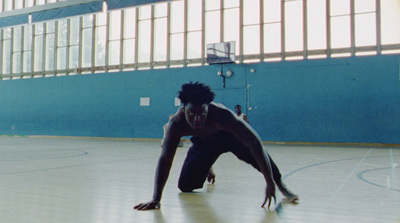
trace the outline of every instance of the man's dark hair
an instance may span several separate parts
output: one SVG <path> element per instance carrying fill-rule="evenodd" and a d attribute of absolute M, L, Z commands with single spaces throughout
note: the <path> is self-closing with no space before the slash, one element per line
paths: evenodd
<path fill-rule="evenodd" d="M 210 87 L 199 82 L 195 82 L 195 83 L 190 82 L 182 85 L 182 90 L 178 92 L 179 94 L 178 98 L 180 99 L 184 106 L 185 105 L 189 103 L 190 103 L 198 105 L 205 104 L 209 104 L 214 100 L 215 94 L 216 93 L 212 92 Z"/>

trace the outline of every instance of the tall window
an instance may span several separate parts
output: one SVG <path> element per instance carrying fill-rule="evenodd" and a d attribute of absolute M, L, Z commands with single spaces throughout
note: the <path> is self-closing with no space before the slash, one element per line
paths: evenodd
<path fill-rule="evenodd" d="M 350 26 L 351 28 L 350 11 L 350 0 L 337 0 L 333 1 L 330 1 L 331 5 L 330 4 L 331 28 L 331 48 L 343 48 L 351 46 L 351 31 Z"/>
<path fill-rule="evenodd" d="M 236 62 L 247 62 L 353 56 L 377 54 L 400 53 L 400 0 L 208 0 L 176 0 L 174 1 L 162 1 L 152 4 L 78 16 L 11 27 L 0 28 L 0 79 L 102 72 L 116 70 L 165 68 L 176 66 L 193 66 L 206 65 L 206 45 L 210 43 L 236 41 Z M 35 9 L 48 8 L 44 4 L 52 3 L 53 7 L 59 2 L 69 0 L 0 0 L 0 12 L 16 10 L 17 15 L 28 13 L 31 9 L 14 10 L 41 5 Z"/>
<path fill-rule="evenodd" d="M 245 55 L 260 54 L 260 45 L 261 41 L 260 36 L 260 0 L 250 0 L 248 1 L 244 1 L 243 4 L 243 54 Z"/>
<path fill-rule="evenodd" d="M 57 22 L 58 24 L 58 29 L 57 48 L 57 69 L 60 70 L 66 70 L 67 68 L 67 64 L 68 52 L 67 48 L 68 44 L 68 20 L 66 19 L 62 19 Z"/>
<path fill-rule="evenodd" d="M 92 60 L 93 56 L 92 52 L 93 46 L 92 48 L 93 42 L 93 35 L 94 19 L 94 15 L 85 15 L 87 16 L 83 16 L 82 33 L 82 60 L 81 64 L 82 68 L 88 67 L 92 67 Z M 96 56 L 100 56 L 97 53 Z"/>
<path fill-rule="evenodd" d="M 291 0 L 285 2 L 285 50 L 288 52 L 299 51 L 303 50 L 303 23 L 303 0 Z"/>
<path fill-rule="evenodd" d="M 184 29 L 185 31 L 184 22 L 184 7 L 185 1 L 174 1 L 176 2 L 171 2 L 171 11 L 170 32 L 170 60 L 182 60 L 184 56 Z"/>
<path fill-rule="evenodd" d="M 13 43 L 12 62 L 12 73 L 17 75 L 20 76 L 22 65 L 22 27 L 14 27 L 13 30 Z"/>
<path fill-rule="evenodd" d="M 2 73 L 5 74 L 11 74 L 11 52 L 12 48 L 11 44 L 12 30 L 11 28 L 7 28 L 3 30 L 2 50 L 3 51 L 2 58 Z"/>
<path fill-rule="evenodd" d="M 38 5 L 43 5 L 47 3 L 54 3 L 64 1 L 69 1 L 67 0 L 0 0 L 0 12 L 5 11 L 12 11 L 12 10 L 25 8 L 32 7 Z"/>
<path fill-rule="evenodd" d="M 151 42 L 151 10 L 151 6 L 144 6 L 139 9 L 138 34 L 138 62 L 141 63 L 146 63 L 150 62 Z"/>
<path fill-rule="evenodd" d="M 13 1 L 15 0 L 4 0 L 4 11 L 9 11 L 13 10 Z"/>
<path fill-rule="evenodd" d="M 187 6 L 188 10 L 187 17 L 188 15 L 187 22 L 187 58 L 190 59 L 197 59 L 202 57 L 202 24 L 203 26 L 202 15 L 203 7 L 202 0 L 189 0 L 191 1 L 187 1 Z"/>
<path fill-rule="evenodd" d="M 136 40 L 136 10 L 135 8 L 131 8 L 123 11 L 124 16 L 123 17 L 124 24 L 123 31 L 123 53 L 122 51 L 123 57 L 123 64 L 131 64 L 135 63 L 136 53 L 135 55 L 136 48 L 135 44 Z"/>
<path fill-rule="evenodd" d="M 30 7 L 34 6 L 34 0 L 25 0 L 25 7 Z"/>
<path fill-rule="evenodd" d="M 326 27 L 327 22 L 326 17 L 327 19 L 326 12 L 326 1 L 314 0 L 308 0 L 307 3 L 307 44 L 308 50 L 312 50 L 327 49 L 327 25 Z"/>
<path fill-rule="evenodd" d="M 34 66 L 34 70 L 35 72 L 39 72 L 43 71 L 44 47 L 44 36 L 45 32 L 44 27 L 44 23 L 37 23 L 39 24 L 35 24 L 34 33 L 34 60 L 35 58 Z"/>
<path fill-rule="evenodd" d="M 375 0 L 355 0 L 355 47 L 368 46 L 374 46 L 377 44 L 376 31 L 376 9 Z"/>
<path fill-rule="evenodd" d="M 35 5 L 41 5 L 45 4 L 45 0 L 36 0 L 35 3 Z"/>
<path fill-rule="evenodd" d="M 106 45 L 107 39 L 106 41 L 107 33 L 107 13 L 98 13 L 100 14 L 96 14 L 95 41 L 95 45 L 94 43 L 95 51 L 94 49 L 95 55 L 95 66 L 105 66 L 106 60 Z"/>
<path fill-rule="evenodd" d="M 23 8 L 23 0 L 18 0 L 20 1 L 14 1 L 14 9 L 19 9 Z"/>
<path fill-rule="evenodd" d="M 220 1 L 210 0 L 206 0 L 205 3 L 205 31 L 204 29 L 205 37 L 205 43 L 214 43 L 221 42 L 221 8 Z"/>
<path fill-rule="evenodd" d="M 74 17 L 70 19 L 69 28 L 69 68 L 74 69 L 78 69 L 79 67 L 79 53 L 80 33 L 80 21 L 79 17 Z"/>
<path fill-rule="evenodd" d="M 380 16 L 381 22 L 381 28 L 382 44 L 399 44 L 400 42 L 400 28 L 399 30 L 400 24 L 400 1 L 396 0 L 382 0 L 380 1 L 381 5 L 381 13 L 380 11 L 381 18 Z"/>
<path fill-rule="evenodd" d="M 153 46 L 154 44 L 153 51 L 154 56 L 153 61 L 156 62 L 162 62 L 167 60 L 167 47 L 168 25 L 168 21 L 167 17 L 168 13 L 168 4 L 166 3 L 161 3 L 163 4 L 158 4 L 154 6 L 154 41 Z"/>
<path fill-rule="evenodd" d="M 46 23 L 46 40 L 45 47 L 46 51 L 45 56 L 45 70 L 48 71 L 54 71 L 56 66 L 55 65 L 55 21 L 51 21 Z"/>
<path fill-rule="evenodd" d="M 118 65 L 120 64 L 121 35 L 121 12 L 122 11 L 118 10 L 109 13 L 109 18 L 110 22 L 109 27 L 109 34 L 108 53 L 108 64 L 109 66 Z"/>
<path fill-rule="evenodd" d="M 264 33 L 263 37 L 264 45 L 264 53 L 282 53 L 282 45 L 281 26 L 282 28 L 281 19 L 281 3 L 280 5 L 281 0 L 265 0 L 264 3 L 263 14 L 264 12 Z"/>
<path fill-rule="evenodd" d="M 239 55 L 240 51 L 239 52 L 240 34 L 240 10 L 239 6 L 240 2 L 239 0 L 226 0 L 224 1 L 223 18 L 223 42 L 227 42 L 234 41 L 236 44 L 236 55 Z"/>
<path fill-rule="evenodd" d="M 32 44 L 33 26 L 31 25 L 27 25 L 23 27 L 24 32 L 23 45 L 23 67 L 22 69 L 24 73 L 27 73 L 32 72 Z"/>

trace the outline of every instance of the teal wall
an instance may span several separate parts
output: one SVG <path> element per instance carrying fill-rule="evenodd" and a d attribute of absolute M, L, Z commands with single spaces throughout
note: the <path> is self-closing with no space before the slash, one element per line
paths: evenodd
<path fill-rule="evenodd" d="M 200 81 L 210 85 L 217 95 L 216 100 L 233 109 L 236 104 L 240 104 L 248 114 L 251 125 L 258 131 L 264 141 L 317 142 L 370 143 L 400 143 L 400 104 L 399 55 L 378 56 L 315 60 L 291 61 L 268 63 L 223 65 L 223 72 L 229 69 L 233 71 L 233 76 L 226 79 L 226 87 L 221 86 L 223 79 L 216 73 L 221 69 L 220 65 L 113 73 L 30 79 L 0 81 L 0 135 L 47 135 L 144 138 L 162 138 L 162 126 L 177 109 L 173 101 L 182 84 L 191 81 Z M 139 107 L 140 97 L 150 97 L 151 103 L 149 107 Z"/>
<path fill-rule="evenodd" d="M 395 56 L 381 56 L 338 59 L 331 59 L 315 61 L 284 62 L 272 64 L 258 64 L 256 70 L 263 70 L 263 74 L 249 75 L 248 82 L 250 86 L 250 105 L 257 108 L 249 112 L 250 119 L 255 120 L 254 127 L 262 132 L 263 139 L 271 141 L 330 142 L 359 143 L 400 143 L 400 90 L 399 55 Z"/>

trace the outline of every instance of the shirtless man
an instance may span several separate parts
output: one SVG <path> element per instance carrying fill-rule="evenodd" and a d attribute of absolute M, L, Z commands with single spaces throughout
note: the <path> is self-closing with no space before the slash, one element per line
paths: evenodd
<path fill-rule="evenodd" d="M 204 183 L 209 175 L 210 168 L 221 154 L 227 152 L 231 152 L 240 159 L 250 164 L 255 168 L 262 173 L 266 182 L 266 195 L 261 207 L 267 206 L 269 208 L 273 199 L 276 203 L 275 192 L 275 184 L 285 197 L 291 202 L 298 200 L 297 196 L 289 191 L 281 180 L 281 175 L 278 168 L 274 162 L 263 148 L 261 139 L 252 127 L 242 120 L 238 119 L 233 112 L 222 105 L 213 102 L 215 95 L 211 90 L 210 87 L 198 82 L 194 83 L 192 82 L 182 85 L 182 89 L 179 93 L 179 97 L 183 105 L 170 121 L 168 125 L 156 171 L 153 199 L 146 203 L 140 203 L 133 208 L 139 210 L 159 209 L 161 206 L 162 193 L 168 178 L 175 154 L 181 137 L 186 136 L 192 136 L 191 140 L 192 145 L 188 152 L 182 168 L 178 184 L 179 189 L 183 192 L 191 192 L 196 189 L 202 188 Z"/>

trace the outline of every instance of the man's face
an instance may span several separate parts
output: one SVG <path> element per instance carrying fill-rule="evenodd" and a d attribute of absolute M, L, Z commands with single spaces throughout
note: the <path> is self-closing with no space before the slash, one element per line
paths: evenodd
<path fill-rule="evenodd" d="M 203 127 L 205 123 L 208 111 L 208 104 L 194 105 L 196 104 L 189 103 L 183 107 L 185 108 L 184 109 L 186 120 L 189 125 L 192 129 L 199 129 Z"/>
<path fill-rule="evenodd" d="M 235 108 L 237 113 L 241 113 L 241 107 L 240 106 L 236 106 Z"/>

